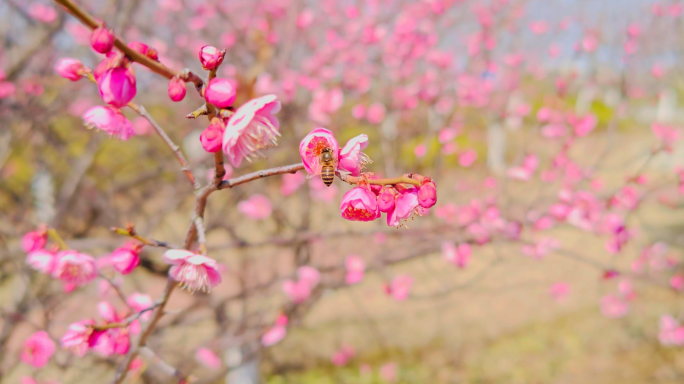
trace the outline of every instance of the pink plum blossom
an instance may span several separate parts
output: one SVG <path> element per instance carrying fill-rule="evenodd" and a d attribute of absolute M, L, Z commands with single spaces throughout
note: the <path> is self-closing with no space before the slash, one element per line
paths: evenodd
<path fill-rule="evenodd" d="M 459 164 L 463 167 L 469 167 L 474 164 L 474 163 L 477 159 L 477 152 L 473 150 L 468 150 L 464 152 L 462 152 L 459 156 Z"/>
<path fill-rule="evenodd" d="M 273 206 L 269 198 L 261 194 L 254 194 L 249 199 L 239 202 L 237 206 L 238 211 L 250 218 L 256 220 L 262 220 L 271 216 L 273 210 Z"/>
<path fill-rule="evenodd" d="M 124 275 L 130 274 L 140 263 L 140 259 L 139 254 L 142 246 L 138 244 L 128 244 L 125 246 L 117 249 L 109 256 L 112 265 L 115 270 Z"/>
<path fill-rule="evenodd" d="M 562 282 L 558 282 L 560 283 L 555 283 L 550 287 L 549 292 L 550 295 L 554 300 L 559 301 L 563 300 L 570 292 L 570 288 L 569 284 Z"/>
<path fill-rule="evenodd" d="M 206 87 L 204 96 L 208 103 L 210 103 L 219 108 L 229 108 L 233 103 L 236 96 L 236 90 L 233 82 L 224 78 L 213 78 L 208 83 Z"/>
<path fill-rule="evenodd" d="M 340 209 L 342 217 L 351 221 L 372 221 L 380 217 L 380 213 L 375 196 L 367 186 L 358 186 L 344 194 L 340 205 Z"/>
<path fill-rule="evenodd" d="M 99 53 L 105 54 L 111 51 L 114 45 L 115 38 L 111 29 L 104 25 L 93 30 L 90 37 L 90 44 L 93 49 L 94 50 Z"/>
<path fill-rule="evenodd" d="M 55 265 L 56 259 L 56 255 L 52 252 L 48 250 L 44 249 L 38 249 L 31 252 L 27 255 L 26 261 L 29 266 L 34 269 L 42 273 L 48 274 L 52 274 Z"/>
<path fill-rule="evenodd" d="M 62 77 L 68 79 L 72 81 L 77 81 L 81 79 L 82 75 L 85 71 L 85 67 L 83 65 L 80 60 L 69 58 L 61 58 L 55 66 L 55 71 Z"/>
<path fill-rule="evenodd" d="M 36 368 L 41 368 L 46 365 L 55 353 L 55 344 L 46 331 L 38 331 L 29 337 L 24 343 L 24 348 L 21 357 L 22 361 Z"/>
<path fill-rule="evenodd" d="M 186 94 L 186 89 L 185 82 L 178 77 L 175 76 L 169 80 L 168 89 L 168 95 L 172 101 L 177 102 L 183 100 Z"/>
<path fill-rule="evenodd" d="M 97 277 L 98 271 L 93 257 L 73 250 L 65 250 L 57 253 L 55 257 L 55 265 L 52 271 L 52 276 L 68 284 L 72 284 L 76 286 L 83 286 L 94 280 Z"/>
<path fill-rule="evenodd" d="M 384 121 L 386 113 L 386 107 L 381 103 L 374 103 L 369 106 L 366 114 L 368 121 L 372 124 L 378 124 Z"/>
<path fill-rule="evenodd" d="M 398 372 L 397 374 L 398 367 L 396 363 L 392 362 L 384 364 L 380 367 L 379 374 L 381 380 L 387 383 L 393 383 L 397 382 L 398 378 Z"/>
<path fill-rule="evenodd" d="M 338 367 L 345 366 L 349 361 L 351 359 L 355 356 L 355 352 L 353 348 L 349 346 L 343 346 L 332 356 L 331 360 L 332 364 Z"/>
<path fill-rule="evenodd" d="M 349 140 L 341 150 L 339 154 L 338 165 L 339 169 L 349 172 L 353 176 L 359 176 L 361 172 L 365 167 L 365 165 L 371 162 L 367 155 L 366 155 L 360 151 L 367 147 L 368 143 L 368 139 L 367 135 L 363 134 Z"/>
<path fill-rule="evenodd" d="M 651 129 L 654 134 L 661 142 L 663 146 L 666 151 L 671 152 L 672 150 L 672 145 L 676 142 L 680 140 L 680 130 L 670 126 L 655 122 L 651 124 Z"/>
<path fill-rule="evenodd" d="M 660 319 L 660 329 L 658 339 L 663 346 L 679 346 L 684 345 L 684 327 L 680 325 L 676 319 L 669 315 L 663 315 Z"/>
<path fill-rule="evenodd" d="M 219 117 L 214 117 L 211 121 L 210 125 L 203 130 L 200 136 L 200 142 L 204 150 L 210 153 L 220 152 L 222 148 L 223 139 L 225 128 L 223 121 Z"/>
<path fill-rule="evenodd" d="M 222 362 L 220 358 L 211 350 L 207 348 L 203 347 L 197 350 L 195 354 L 195 359 L 201 364 L 205 367 L 212 370 L 216 370 L 221 368 Z"/>
<path fill-rule="evenodd" d="M 457 246 L 450 242 L 446 241 L 442 243 L 442 253 L 443 259 L 450 263 L 451 263 L 460 268 L 465 268 L 469 264 L 472 253 L 470 244 L 466 243 L 462 243 Z"/>
<path fill-rule="evenodd" d="M 605 317 L 612 318 L 619 318 L 625 316 L 629 310 L 629 304 L 623 299 L 617 296 L 613 295 L 605 295 L 601 300 L 601 311 Z"/>
<path fill-rule="evenodd" d="M 28 14 L 34 19 L 44 23 L 51 23 L 57 19 L 58 14 L 54 7 L 48 6 L 34 1 L 28 10 Z"/>
<path fill-rule="evenodd" d="M 211 70 L 216 68 L 221 65 L 224 58 L 224 53 L 217 48 L 209 45 L 205 45 L 200 49 L 199 54 L 200 63 L 205 70 Z"/>
<path fill-rule="evenodd" d="M 333 163 L 337 164 L 339 149 L 337 141 L 331 131 L 324 128 L 316 128 L 311 132 L 300 142 L 299 151 L 307 173 L 311 176 L 320 175 L 321 169 L 320 157 L 324 148 L 331 148 L 335 159 Z"/>
<path fill-rule="evenodd" d="M 83 115 L 84 124 L 89 128 L 95 128 L 104 131 L 113 136 L 118 136 L 121 140 L 125 141 L 136 134 L 131 123 L 118 109 L 106 106 L 95 106 L 86 111 Z"/>
<path fill-rule="evenodd" d="M 265 95 L 249 101 L 238 108 L 227 124 L 223 137 L 222 147 L 234 167 L 239 167 L 242 162 L 243 158 L 251 161 L 250 157 L 256 153 L 263 156 L 260 151 L 277 145 L 277 137 L 280 136 L 279 129 L 279 122 L 273 115 L 280 110 L 281 105 L 275 95 Z"/>
<path fill-rule="evenodd" d="M 45 248 L 48 238 L 48 234 L 46 229 L 42 228 L 35 231 L 27 232 L 22 238 L 22 247 L 24 251 L 28 253 L 37 250 Z"/>
<path fill-rule="evenodd" d="M 151 308 L 154 304 L 152 297 L 148 295 L 136 292 L 132 294 L 126 299 L 126 303 L 134 310 L 138 312 Z M 140 320 L 146 321 L 151 318 L 152 312 L 148 310 L 140 316 Z"/>
<path fill-rule="evenodd" d="M 136 94 L 136 80 L 133 68 L 132 66 L 118 66 L 109 69 L 97 80 L 99 92 L 104 102 L 114 107 L 121 108 L 130 102 Z"/>
<path fill-rule="evenodd" d="M 180 283 L 185 288 L 192 292 L 199 290 L 203 291 L 207 291 L 220 283 L 222 279 L 218 271 L 216 261 L 206 256 L 200 254 L 196 254 L 190 251 L 177 249 L 172 249 L 165 252 L 163 256 L 164 261 L 172 266 L 169 272 L 169 276 Z"/>
<path fill-rule="evenodd" d="M 336 196 L 339 188 L 335 185 L 326 186 L 321 178 L 315 178 L 309 180 L 308 185 L 309 185 L 310 195 L 313 200 L 321 201 L 327 203 L 333 202 Z"/>
<path fill-rule="evenodd" d="M 285 338 L 287 331 L 286 326 L 277 324 L 266 332 L 264 334 L 261 339 L 262 346 L 268 347 L 276 344 Z"/>
<path fill-rule="evenodd" d="M 296 172 L 291 174 L 286 174 L 282 176 L 282 184 L 280 189 L 282 196 L 288 196 L 295 192 L 299 187 L 305 183 L 306 179 L 304 175 L 300 172 Z"/>
<path fill-rule="evenodd" d="M 73 323 L 69 326 L 67 331 L 61 339 L 61 343 L 62 347 L 71 350 L 76 356 L 83 357 L 90 347 L 94 346 L 98 332 L 96 332 L 89 326 L 93 324 L 93 322 L 88 320 L 85 321 Z"/>
<path fill-rule="evenodd" d="M 391 282 L 389 286 L 388 292 L 395 300 L 399 301 L 403 301 L 407 299 L 410 293 L 411 287 L 413 286 L 414 280 L 411 276 L 405 275 L 399 275 L 394 278 Z"/>

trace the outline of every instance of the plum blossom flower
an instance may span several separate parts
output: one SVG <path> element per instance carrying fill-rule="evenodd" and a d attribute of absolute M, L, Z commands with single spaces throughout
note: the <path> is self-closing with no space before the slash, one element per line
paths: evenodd
<path fill-rule="evenodd" d="M 681 135 L 680 130 L 670 126 L 655 122 L 651 125 L 651 129 L 654 134 L 661 142 L 667 152 L 672 152 L 672 146 L 676 141 L 680 140 Z"/>
<path fill-rule="evenodd" d="M 340 207 L 342 217 L 351 221 L 372 221 L 380 217 L 380 213 L 375 194 L 366 186 L 358 186 L 344 194 Z"/>
<path fill-rule="evenodd" d="M 169 272 L 169 276 L 180 283 L 182 287 L 192 292 L 200 290 L 205 292 L 222 282 L 216 261 L 206 256 L 200 254 L 196 254 L 190 251 L 178 249 L 172 249 L 165 252 L 163 256 L 164 261 L 172 266 Z"/>
<path fill-rule="evenodd" d="M 115 270 L 124 275 L 130 274 L 140 263 L 140 259 L 139 255 L 141 248 L 141 244 L 127 244 L 126 246 L 116 249 L 109 257 L 112 265 Z"/>
<path fill-rule="evenodd" d="M 105 54 L 111 51 L 113 47 L 115 38 L 111 29 L 104 25 L 93 30 L 90 37 L 90 44 L 93 49 L 94 50 L 99 53 Z"/>
<path fill-rule="evenodd" d="M 354 255 L 349 255 L 345 260 L 345 267 L 346 271 L 345 280 L 346 284 L 350 285 L 359 283 L 364 278 L 365 270 L 365 263 L 363 259 L 358 256 Z"/>
<path fill-rule="evenodd" d="M 44 23 L 50 23 L 56 20 L 58 15 L 56 10 L 52 7 L 42 4 L 35 2 L 29 7 L 28 14 L 34 19 Z"/>
<path fill-rule="evenodd" d="M 86 70 L 81 61 L 71 58 L 61 58 L 55 66 L 55 71 L 62 77 L 68 79 L 72 81 L 77 81 L 81 79 L 82 75 Z"/>
<path fill-rule="evenodd" d="M 21 356 L 22 361 L 36 368 L 41 368 L 46 365 L 55 353 L 55 344 L 46 331 L 38 331 L 29 337 L 24 343 L 24 349 Z"/>
<path fill-rule="evenodd" d="M 535 259 L 539 260 L 545 257 L 551 251 L 560 247 L 560 243 L 556 240 L 551 238 L 544 238 L 534 244 L 527 244 L 522 247 L 522 253 Z"/>
<path fill-rule="evenodd" d="M 457 246 L 450 242 L 446 241 L 442 243 L 442 254 L 444 259 L 450 263 L 454 264 L 460 268 L 465 268 L 468 264 L 471 258 L 472 252 L 470 244 L 466 243 L 462 243 Z"/>
<path fill-rule="evenodd" d="M 313 290 L 320 280 L 320 273 L 315 268 L 308 266 L 303 266 L 297 269 L 298 281 L 296 282 L 290 279 L 284 281 L 282 288 L 284 292 L 290 299 L 292 301 L 297 304 L 301 303 L 307 300 Z"/>
<path fill-rule="evenodd" d="M 262 220 L 267 218 L 271 216 L 273 209 L 272 203 L 269 198 L 264 195 L 260 194 L 254 194 L 249 199 L 239 202 L 237 206 L 238 211 L 252 219 L 257 220 Z"/>
<path fill-rule="evenodd" d="M 137 41 L 132 41 L 127 44 L 130 48 L 147 57 L 153 60 L 159 61 L 158 52 L 155 48 L 151 47 L 144 43 Z"/>
<path fill-rule="evenodd" d="M 295 192 L 299 187 L 305 183 L 306 179 L 304 175 L 300 172 L 296 172 L 291 174 L 286 174 L 282 176 L 282 184 L 280 189 L 282 196 L 288 196 Z"/>
<path fill-rule="evenodd" d="M 223 139 L 225 128 L 223 121 L 218 117 L 214 117 L 211 121 L 210 125 L 201 132 L 200 138 L 200 142 L 204 150 L 210 153 L 213 153 L 221 151 Z"/>
<path fill-rule="evenodd" d="M 126 354 L 130 348 L 130 336 L 131 330 L 127 327 L 113 328 L 102 331 L 97 331 L 93 332 L 92 340 L 89 345 L 93 350 L 106 357 L 111 356 L 115 354 L 122 355 Z M 123 322 L 125 318 L 122 314 L 118 314 L 111 303 L 105 301 L 98 303 L 97 308 L 100 315 L 106 324 L 115 324 Z"/>
<path fill-rule="evenodd" d="M 333 154 L 335 167 L 338 161 L 338 157 L 339 149 L 337 141 L 331 131 L 324 128 L 316 128 L 311 132 L 300 142 L 299 151 L 306 170 L 309 176 L 319 175 L 321 171 L 320 157 L 324 148 L 331 148 Z"/>
<path fill-rule="evenodd" d="M 412 188 L 401 191 L 395 201 L 395 205 L 393 209 L 387 213 L 387 225 L 396 227 L 398 228 L 406 224 L 407 220 L 415 214 L 421 215 L 424 213 L 424 209 L 419 205 L 418 198 L 418 190 L 414 188 Z"/>
<path fill-rule="evenodd" d="M 605 295 L 601 300 L 601 311 L 605 317 L 612 318 L 619 318 L 625 316 L 629 310 L 629 305 L 623 298 L 613 295 Z"/>
<path fill-rule="evenodd" d="M 322 124 L 328 124 L 330 121 L 329 115 L 335 113 L 342 105 L 344 100 L 344 96 L 341 88 L 337 87 L 330 90 L 329 91 L 321 88 L 316 90 L 313 95 L 313 100 L 309 107 L 309 116 L 312 120 Z"/>
<path fill-rule="evenodd" d="M 132 294 L 126 299 L 126 303 L 134 310 L 138 312 L 151 308 L 154 304 L 153 299 L 149 295 L 138 293 L 137 292 Z M 148 310 L 140 316 L 140 320 L 147 321 L 152 316 L 152 312 Z"/>
<path fill-rule="evenodd" d="M 550 287 L 549 292 L 550 296 L 556 301 L 560 301 L 566 297 L 570 292 L 570 288 L 569 284 L 561 282 L 557 283 L 555 283 Z"/>
<path fill-rule="evenodd" d="M 125 141 L 136 134 L 131 123 L 118 109 L 106 106 L 95 106 L 86 111 L 83 115 L 84 124 L 89 128 L 95 128 L 106 132 L 113 136 L 118 136 L 121 140 Z"/>
<path fill-rule="evenodd" d="M 403 301 L 407 299 L 409 295 L 412 285 L 413 287 L 414 280 L 411 276 L 407 275 L 398 275 L 390 283 L 388 288 L 388 292 L 395 300 L 399 301 Z"/>
<path fill-rule="evenodd" d="M 394 362 L 389 362 L 380 367 L 379 374 L 380 378 L 385 382 L 390 383 L 395 383 L 398 379 L 397 375 L 398 365 Z"/>
<path fill-rule="evenodd" d="M 537 155 L 531 154 L 525 157 L 521 166 L 509 169 L 507 173 L 510 178 L 516 179 L 524 181 L 528 181 L 534 173 L 539 165 L 539 161 Z"/>
<path fill-rule="evenodd" d="M 353 348 L 349 346 L 343 346 L 332 356 L 331 360 L 332 364 L 338 367 L 341 367 L 347 364 L 351 358 L 355 357 L 355 352 Z"/>
<path fill-rule="evenodd" d="M 205 45 L 200 49 L 199 54 L 199 59 L 203 69 L 207 70 L 211 70 L 216 68 L 221 65 L 223 61 L 225 53 L 213 46 Z"/>
<path fill-rule="evenodd" d="M 385 118 L 386 110 L 385 106 L 381 103 L 372 103 L 368 108 L 367 113 L 367 117 L 368 121 L 372 124 L 378 124 L 382 122 Z"/>
<path fill-rule="evenodd" d="M 276 344 L 285 338 L 287 331 L 286 327 L 287 323 L 287 318 L 283 315 L 276 321 L 276 325 L 271 328 L 266 332 L 264 334 L 261 339 L 262 346 L 268 347 Z M 284 321 L 280 320 L 282 318 L 286 319 Z"/>
<path fill-rule="evenodd" d="M 72 284 L 76 286 L 84 286 L 93 280 L 97 277 L 98 271 L 93 257 L 73 250 L 65 250 L 57 253 L 55 257 L 55 265 L 52 274 L 53 277 L 59 279 L 68 284 Z"/>
<path fill-rule="evenodd" d="M 222 78 L 213 78 L 208 83 L 205 90 L 205 100 L 219 108 L 229 108 L 233 103 L 236 96 L 236 90 L 233 82 L 228 79 Z"/>
<path fill-rule="evenodd" d="M 52 252 L 48 250 L 44 249 L 38 249 L 31 252 L 27 255 L 26 261 L 29 266 L 35 270 L 47 274 L 52 274 L 55 265 L 56 259 L 56 255 Z"/>
<path fill-rule="evenodd" d="M 87 320 L 79 322 L 73 323 L 69 326 L 67 331 L 61 339 L 62 348 L 70 349 L 76 356 L 82 357 L 85 355 L 89 348 L 93 346 L 96 340 L 96 336 L 98 332 L 94 332 L 93 328 L 89 327 L 94 323 L 90 320 Z"/>
<path fill-rule="evenodd" d="M 197 350 L 195 354 L 195 359 L 201 364 L 205 367 L 209 369 L 216 370 L 220 368 L 222 364 L 221 359 L 211 350 L 207 348 L 203 347 Z"/>
<path fill-rule="evenodd" d="M 230 118 L 223 136 L 223 152 L 227 154 L 231 164 L 235 167 L 240 166 L 243 158 L 251 161 L 250 156 L 256 157 L 255 152 L 262 156 L 261 150 L 277 145 L 277 137 L 280 136 L 279 129 L 279 121 L 272 115 L 279 111 L 281 106 L 275 95 L 266 95 L 249 101 L 238 108 L 234 115 Z"/>
<path fill-rule="evenodd" d="M 468 150 L 464 152 L 462 152 L 459 156 L 459 164 L 463 167 L 469 167 L 474 164 L 474 163 L 477 159 L 477 152 L 473 150 Z"/>
<path fill-rule="evenodd" d="M 97 81 L 98 87 L 100 95 L 104 102 L 114 107 L 121 108 L 130 102 L 137 93 L 135 73 L 132 66 L 128 65 L 122 65 L 109 68 Z"/>
<path fill-rule="evenodd" d="M 41 228 L 35 231 L 27 232 L 22 238 L 22 247 L 25 252 L 31 252 L 36 250 L 45 248 L 48 238 L 47 229 Z"/>
<path fill-rule="evenodd" d="M 183 100 L 186 95 L 186 89 L 185 82 L 177 76 L 175 76 L 169 80 L 168 91 L 169 96 L 172 101 L 177 102 Z"/>
<path fill-rule="evenodd" d="M 424 178 L 423 182 L 418 191 L 418 201 L 421 207 L 426 208 L 430 208 L 436 204 L 437 200 L 437 196 L 436 185 L 428 178 Z"/>
<path fill-rule="evenodd" d="M 384 186 L 381 190 L 377 197 L 377 201 L 378 207 L 381 212 L 389 212 L 393 210 L 395 206 L 395 200 L 398 193 L 393 187 Z"/>
<path fill-rule="evenodd" d="M 368 135 L 363 134 L 349 140 L 341 150 L 340 149 L 338 166 L 339 168 L 348 172 L 353 176 L 359 176 L 366 164 L 371 163 L 370 157 L 360 151 L 367 147 L 368 143 Z"/>

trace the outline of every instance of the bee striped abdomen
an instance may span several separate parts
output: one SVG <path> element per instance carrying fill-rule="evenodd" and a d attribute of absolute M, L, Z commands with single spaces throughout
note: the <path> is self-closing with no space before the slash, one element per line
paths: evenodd
<path fill-rule="evenodd" d="M 323 181 L 326 186 L 330 186 L 332 183 L 334 179 L 335 174 L 333 166 L 323 166 L 321 170 L 321 177 Z"/>

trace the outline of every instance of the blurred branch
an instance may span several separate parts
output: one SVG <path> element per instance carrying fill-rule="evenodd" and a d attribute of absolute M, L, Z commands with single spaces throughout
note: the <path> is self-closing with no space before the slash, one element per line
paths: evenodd
<path fill-rule="evenodd" d="M 117 234 L 131 237 L 141 242 L 146 245 L 151 246 L 166 248 L 179 248 L 172 244 L 165 242 L 146 238 L 137 234 L 132 224 L 126 228 L 122 228 L 112 227 L 111 231 Z"/>

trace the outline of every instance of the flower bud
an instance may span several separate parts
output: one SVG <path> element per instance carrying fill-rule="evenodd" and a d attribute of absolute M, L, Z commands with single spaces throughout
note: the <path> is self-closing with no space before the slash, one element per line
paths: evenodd
<path fill-rule="evenodd" d="M 96 52 L 100 53 L 105 54 L 111 51 L 114 44 L 114 36 L 111 30 L 107 27 L 103 25 L 102 27 L 99 27 L 92 31 L 90 38 L 90 42 L 91 46 Z"/>
<path fill-rule="evenodd" d="M 185 82 L 176 76 L 169 81 L 168 90 L 168 94 L 172 101 L 177 102 L 183 100 L 186 94 Z"/>
<path fill-rule="evenodd" d="M 202 67 L 206 70 L 211 70 L 217 68 L 222 62 L 224 58 L 225 53 L 217 48 L 212 46 L 206 45 L 201 48 L 199 52 L 199 57 Z"/>
<path fill-rule="evenodd" d="M 381 191 L 377 198 L 377 202 L 380 212 L 389 212 L 394 208 L 395 204 L 395 197 L 396 193 L 392 187 L 384 187 Z"/>
<path fill-rule="evenodd" d="M 208 152 L 212 153 L 219 152 L 222 147 L 223 136 L 224 130 L 224 124 L 220 119 L 216 117 L 212 119 L 211 123 L 202 133 L 200 137 L 200 141 L 203 148 Z"/>
<path fill-rule="evenodd" d="M 140 261 L 139 254 L 141 248 L 137 245 L 128 245 L 117 249 L 110 255 L 112 265 L 115 270 L 124 275 L 129 274 L 139 265 Z"/>
<path fill-rule="evenodd" d="M 208 82 L 205 92 L 205 100 L 219 108 L 226 108 L 232 105 L 236 96 L 236 91 L 234 86 L 230 80 L 222 78 L 214 78 Z"/>
<path fill-rule="evenodd" d="M 435 205 L 437 200 L 435 183 L 431 181 L 428 181 L 423 183 L 418 192 L 418 201 L 420 205 L 424 208 L 429 208 Z M 430 180 L 427 177 L 426 180 Z"/>
<path fill-rule="evenodd" d="M 47 243 L 48 235 L 46 229 L 41 229 L 29 232 L 24 235 L 22 239 L 22 246 L 25 252 L 31 252 L 39 249 L 43 249 Z"/>
<path fill-rule="evenodd" d="M 143 55 L 144 55 L 153 60 L 158 61 L 158 51 L 155 49 L 141 42 L 133 41 L 128 44 L 129 47 L 134 50 Z"/>
<path fill-rule="evenodd" d="M 55 67 L 56 72 L 62 77 L 68 79 L 72 81 L 77 81 L 81 79 L 81 74 L 84 70 L 84 66 L 79 60 L 70 58 L 63 58 L 58 61 Z"/>
<path fill-rule="evenodd" d="M 130 102 L 136 94 L 136 81 L 133 68 L 122 66 L 112 68 L 106 71 L 98 81 L 98 88 L 101 96 L 104 102 L 118 108 L 121 108 Z"/>

